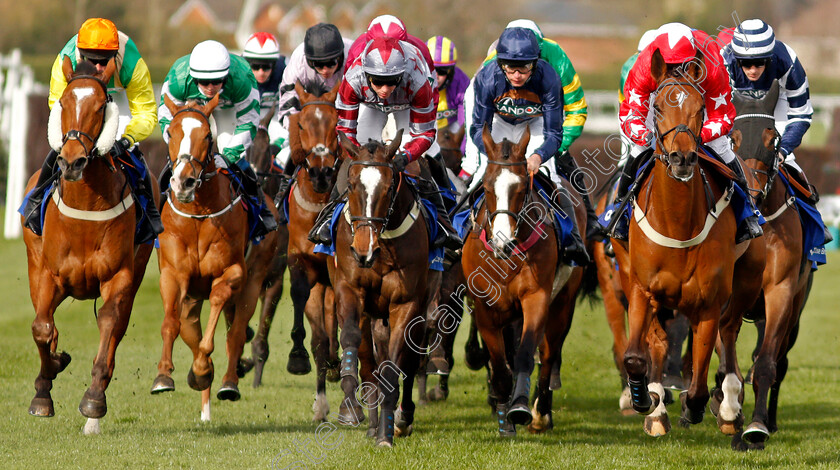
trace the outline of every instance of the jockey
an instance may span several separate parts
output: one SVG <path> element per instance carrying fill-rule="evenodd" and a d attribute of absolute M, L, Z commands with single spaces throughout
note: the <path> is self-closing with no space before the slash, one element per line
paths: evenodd
<path fill-rule="evenodd" d="M 637 52 L 628 58 L 621 67 L 620 76 L 620 86 L 618 92 L 619 104 L 625 100 L 624 91 L 623 93 L 624 87 L 628 74 L 638 58 L 639 54 L 655 39 L 658 34 L 658 30 L 647 30 L 640 38 L 637 48 Z"/>
<path fill-rule="evenodd" d="M 432 56 L 437 76 L 437 88 L 439 92 L 439 102 L 437 110 L 437 128 L 441 129 L 453 124 L 464 126 L 465 122 L 464 95 L 470 80 L 466 73 L 457 66 L 457 49 L 451 40 L 443 36 L 434 36 L 427 41 L 427 46 Z M 461 152 L 464 152 L 466 138 L 461 146 Z"/>
<path fill-rule="evenodd" d="M 153 201 L 151 179 L 146 163 L 136 144 L 149 136 L 157 122 L 154 93 L 149 71 L 134 42 L 124 33 L 119 31 L 111 21 L 103 18 L 90 18 L 83 23 L 77 35 L 70 39 L 57 56 L 52 68 L 48 103 L 51 110 L 62 95 L 67 85 L 67 81 L 62 71 L 64 57 L 69 57 L 74 69 L 80 61 L 87 61 L 93 64 L 98 72 L 102 72 L 110 59 L 115 59 L 116 71 L 108 84 L 108 93 L 117 93 L 117 87 L 125 89 L 131 118 L 120 138 L 115 143 L 110 153 L 116 157 L 131 151 L 140 174 L 145 173 L 144 181 L 132 189 L 145 197 L 149 201 Z M 40 207 L 46 187 L 57 177 L 55 166 L 58 153 L 53 149 L 44 161 L 35 190 L 30 195 L 24 210 L 25 225 L 36 233 L 40 233 Z M 159 235 L 163 230 L 158 209 L 152 202 L 145 209 L 152 231 Z"/>
<path fill-rule="evenodd" d="M 234 134 L 225 147 L 220 151 L 230 170 L 239 176 L 244 190 L 249 198 L 258 201 L 260 207 L 259 222 L 252 237 L 256 238 L 278 228 L 275 219 L 265 204 L 264 195 L 251 166 L 243 156 L 255 136 L 259 118 L 259 95 L 255 78 L 247 62 L 240 56 L 230 54 L 223 44 L 216 41 L 208 40 L 197 44 L 190 54 L 177 59 L 168 73 L 161 89 L 161 98 L 158 114 L 164 140 L 168 142 L 168 127 L 173 117 L 164 103 L 163 94 L 168 95 L 176 105 L 182 105 L 191 99 L 204 104 L 218 94 L 220 98 L 218 108 L 235 108 L 236 118 Z"/>
<path fill-rule="evenodd" d="M 640 163 L 636 157 L 654 145 L 653 111 L 651 105 L 651 94 L 655 93 L 657 85 L 651 75 L 651 58 L 654 51 L 659 50 L 669 70 L 673 70 L 694 59 L 699 50 L 704 71 L 699 88 L 705 92 L 705 104 L 706 118 L 698 138 L 704 145 L 713 150 L 736 175 L 737 181 L 745 193 L 749 194 L 743 170 L 731 147 L 728 136 L 735 116 L 735 109 L 731 101 L 731 89 L 728 76 L 722 62 L 719 45 L 704 32 L 691 29 L 681 23 L 670 23 L 659 28 L 657 37 L 641 52 L 625 80 L 624 95 L 628 98 L 621 103 L 619 111 L 620 131 L 631 143 L 629 161 L 624 166 L 619 182 L 616 200 L 624 200 L 630 185 L 635 179 L 635 171 Z M 735 241 L 740 242 L 763 234 L 756 216 L 749 216 L 739 228 Z M 627 234 L 619 230 L 613 230 L 612 237 L 626 241 Z"/>
<path fill-rule="evenodd" d="M 278 43 L 274 35 L 266 32 L 257 32 L 250 36 L 246 42 L 242 56 L 249 64 L 257 82 L 260 99 L 260 118 L 264 118 L 278 102 L 280 94 L 279 89 L 286 65 L 286 59 L 280 52 Z M 277 153 L 286 141 L 288 133 L 281 126 L 270 124 L 268 130 L 272 147 L 273 153 Z"/>
<path fill-rule="evenodd" d="M 435 105 L 429 78 L 430 73 L 420 52 L 409 43 L 385 36 L 381 36 L 369 41 L 360 57 L 356 58 L 349 67 L 342 81 L 336 103 L 339 119 L 337 129 L 355 143 L 380 140 L 389 114 L 393 114 L 397 129 L 407 129 L 410 135 L 404 136 L 402 148 L 392 161 L 395 171 L 403 171 L 408 164 L 426 154 L 439 155 L 439 148 L 435 140 Z M 436 204 L 439 224 L 442 228 L 433 242 L 433 248 L 443 246 L 453 251 L 460 248 L 461 242 L 452 226 L 436 184 L 424 179 L 418 179 L 418 189 L 420 196 Z M 331 244 L 329 225 L 335 200 L 322 211 L 310 234 L 310 240 L 327 245 Z M 347 169 L 341 168 L 333 197 L 343 192 L 346 181 Z"/>
<path fill-rule="evenodd" d="M 808 81 L 803 67 L 794 51 L 787 45 L 775 39 L 773 28 L 759 19 L 751 19 L 743 22 L 735 30 L 731 43 L 723 49 L 723 55 L 733 90 L 745 91 L 762 96 L 768 91 L 775 80 L 779 80 L 779 98 L 775 109 L 776 126 L 782 136 L 778 151 L 780 159 L 803 186 L 810 189 L 814 196 L 809 202 L 814 205 L 818 198 L 816 190 L 808 181 L 806 176 L 795 160 L 794 151 L 801 143 L 803 136 L 810 126 L 813 113 L 813 109 L 809 97 Z"/>
<path fill-rule="evenodd" d="M 560 80 L 560 85 L 563 89 L 563 139 L 556 154 L 550 157 L 549 167 L 553 167 L 551 171 L 560 175 L 570 181 L 581 196 L 587 213 L 587 238 L 600 240 L 603 235 L 591 202 L 584 178 L 584 173 L 579 170 L 575 160 L 569 152 L 570 145 L 580 136 L 587 117 L 587 106 L 580 80 L 568 56 L 558 43 L 550 39 L 544 38 L 540 29 L 532 20 L 518 19 L 509 23 L 506 28 L 520 27 L 532 31 L 536 36 L 540 50 L 540 59 L 544 60 L 555 70 Z M 465 163 L 468 169 L 476 172 L 478 168 L 478 155 L 474 147 L 468 142 Z M 484 67 L 495 58 L 496 48 L 492 47 L 483 65 Z M 458 176 L 469 178 L 468 170 Z"/>
<path fill-rule="evenodd" d="M 527 150 L 527 168 L 532 175 L 542 167 L 551 175 L 551 180 L 556 186 L 562 212 L 570 217 L 575 226 L 572 232 L 573 244 L 565 248 L 565 257 L 581 266 L 589 263 L 589 257 L 580 236 L 574 216 L 574 206 L 569 194 L 554 171 L 554 165 L 546 164 L 557 152 L 563 141 L 562 113 L 563 91 L 558 75 L 552 66 L 540 58 L 540 48 L 537 38 L 531 30 L 519 27 L 511 27 L 504 30 L 498 41 L 496 58 L 478 72 L 473 83 L 475 99 L 470 135 L 478 151 L 486 155 L 482 135 L 483 126 L 488 125 L 496 142 L 506 138 L 512 141 L 519 141 L 526 127 L 530 128 L 531 136 Z"/>

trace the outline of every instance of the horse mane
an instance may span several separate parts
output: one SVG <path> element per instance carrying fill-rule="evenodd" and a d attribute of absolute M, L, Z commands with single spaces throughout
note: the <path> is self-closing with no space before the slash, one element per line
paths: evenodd
<path fill-rule="evenodd" d="M 308 83 L 303 87 L 305 92 L 315 96 L 319 97 L 331 91 L 331 89 L 327 87 L 325 83 L 318 83 L 317 81 L 313 81 Z"/>
<path fill-rule="evenodd" d="M 369 142 L 363 144 L 362 147 L 366 149 L 372 156 L 378 148 L 382 145 L 382 143 L 377 141 L 371 140 L 367 141 Z"/>
<path fill-rule="evenodd" d="M 76 67 L 72 75 L 72 77 L 87 75 L 93 76 L 97 76 L 97 71 L 95 66 L 91 63 L 87 61 L 83 60 L 78 62 Z"/>
<path fill-rule="evenodd" d="M 510 159 L 511 153 L 514 143 L 506 138 L 501 142 L 500 152 L 502 159 L 506 160 Z"/>

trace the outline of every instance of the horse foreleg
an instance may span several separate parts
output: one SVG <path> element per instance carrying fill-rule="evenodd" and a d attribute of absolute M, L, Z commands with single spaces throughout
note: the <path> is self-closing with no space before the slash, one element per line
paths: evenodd
<path fill-rule="evenodd" d="M 709 392 L 707 383 L 709 364 L 718 334 L 720 306 L 713 306 L 707 310 L 705 315 L 692 319 L 692 376 L 690 385 L 687 391 L 680 394 L 682 406 L 682 413 L 680 421 L 680 425 L 684 427 L 702 422 L 705 407 L 709 399 Z"/>
<path fill-rule="evenodd" d="M 171 375 L 174 369 L 172 355 L 174 342 L 180 333 L 180 308 L 183 301 L 182 294 L 183 289 L 171 269 L 161 269 L 160 290 L 164 308 L 164 316 L 161 327 L 162 349 L 161 358 L 158 365 L 158 374 L 153 383 L 150 393 L 155 394 L 175 390 L 175 385 Z"/>
<path fill-rule="evenodd" d="M 341 404 L 337 418 L 340 424 L 357 426 L 364 420 L 364 416 L 355 394 L 358 383 L 358 369 L 359 349 L 362 339 L 362 332 L 360 328 L 360 317 L 362 309 L 361 300 L 357 293 L 344 284 L 335 287 L 336 291 L 337 314 L 341 325 L 341 332 L 340 341 L 342 349 L 340 372 L 341 384 L 345 397 Z"/>
<path fill-rule="evenodd" d="M 646 347 L 642 337 L 646 337 L 653 314 L 653 309 L 646 294 L 638 284 L 634 284 L 628 295 L 628 323 L 629 337 L 623 360 L 625 370 L 628 376 L 628 381 L 633 409 L 638 413 L 649 414 L 657 404 L 649 393 L 647 376 L 648 366 Z"/>
<path fill-rule="evenodd" d="M 252 352 L 252 359 L 254 362 L 254 376 L 253 387 L 259 387 L 262 383 L 262 378 L 265 364 L 270 354 L 268 337 L 278 305 L 282 296 L 283 286 L 282 276 L 271 280 L 266 286 L 263 294 L 261 297 L 261 312 L 259 322 L 258 330 L 251 344 Z"/>
<path fill-rule="evenodd" d="M 652 412 L 645 417 L 644 429 L 647 434 L 654 437 L 659 437 L 668 433 L 671 428 L 665 404 L 665 392 L 662 380 L 668 347 L 667 340 L 667 334 L 664 330 L 658 318 L 652 318 L 648 330 L 647 339 L 651 365 L 649 373 L 649 392 L 656 406 Z"/>
<path fill-rule="evenodd" d="M 507 415 L 508 408 L 507 403 L 511 394 L 513 377 L 507 361 L 504 336 L 501 328 L 494 324 L 492 320 L 494 313 L 490 312 L 481 302 L 476 302 L 473 313 L 477 329 L 483 340 L 489 356 L 489 381 L 496 399 L 494 414 L 494 421 L 498 423 L 499 437 L 511 437 L 516 435 L 515 425 L 508 420 Z"/>
<path fill-rule="evenodd" d="M 380 388 L 385 396 L 382 405 L 381 420 L 377 436 L 377 445 L 389 447 L 393 446 L 393 438 L 395 434 L 402 437 L 409 436 L 413 430 L 415 405 L 412 399 L 414 380 L 420 361 L 419 352 L 413 347 L 407 346 L 421 344 L 425 335 L 425 312 L 420 307 L 419 301 L 390 307 L 389 315 L 390 334 L 388 341 L 387 361 L 380 362 L 379 373 Z M 403 379 L 402 401 L 398 410 L 397 403 L 400 396 L 400 378 Z"/>
<path fill-rule="evenodd" d="M 36 314 L 31 327 L 33 338 L 38 348 L 41 364 L 39 373 L 35 380 L 35 388 L 36 392 L 30 404 L 29 413 L 34 416 L 45 417 L 54 417 L 54 408 L 51 396 L 52 382 L 60 372 L 64 370 L 71 360 L 70 355 L 65 352 L 57 353 L 58 331 L 54 322 L 54 314 L 55 310 L 65 296 L 60 290 L 47 270 L 42 270 L 35 273 L 30 265 L 30 285 L 31 295 Z"/>
<path fill-rule="evenodd" d="M 194 360 L 199 354 L 199 347 L 202 338 L 201 317 L 201 312 L 203 303 L 202 299 L 187 297 L 179 303 L 180 319 L 180 335 L 185 344 L 189 347 L 193 355 Z M 209 401 L 210 393 L 209 388 L 202 391 L 201 397 L 201 415 L 202 421 L 210 421 L 210 408 Z M 195 390 L 195 378 L 191 368 L 187 378 L 188 385 Z"/>
<path fill-rule="evenodd" d="M 217 393 L 217 398 L 224 400 L 237 401 L 241 396 L 238 387 L 239 377 L 245 373 L 239 369 L 245 367 L 242 363 L 242 356 L 246 339 L 246 330 L 256 308 L 264 276 L 262 272 L 253 269 L 237 298 L 234 304 L 228 303 L 224 309 L 226 313 L 229 309 L 234 312 L 233 320 L 227 332 L 226 343 L 226 350 L 228 358 L 228 367 L 221 387 Z"/>
<path fill-rule="evenodd" d="M 328 402 L 326 396 L 326 375 L 328 367 L 329 351 L 329 340 L 324 323 L 324 302 L 325 286 L 317 282 L 311 289 L 305 312 L 310 325 L 312 335 L 310 347 L 314 357 L 316 374 L 316 398 L 313 407 L 313 422 L 319 423 L 325 422 L 329 411 Z"/>
<path fill-rule="evenodd" d="M 327 286 L 325 290 L 324 299 L 324 323 L 329 342 L 327 380 L 331 382 L 338 382 L 340 379 L 340 361 L 338 351 L 339 347 L 338 334 L 338 323 L 336 314 L 335 293 L 331 286 Z"/>
<path fill-rule="evenodd" d="M 515 381 L 513 394 L 510 400 L 510 405 L 507 415 L 508 419 L 515 425 L 529 425 L 533 417 L 529 407 L 530 385 L 530 379 L 534 366 L 534 356 L 537 347 L 543 340 L 548 312 L 548 294 L 542 290 L 524 297 L 521 301 L 523 316 L 523 324 L 518 348 L 515 353 L 514 364 Z"/>
<path fill-rule="evenodd" d="M 290 272 L 291 294 L 294 306 L 293 323 L 291 334 L 293 345 L 289 355 L 287 367 L 288 372 L 295 375 L 305 375 L 311 371 L 309 356 L 304 344 L 306 333 L 304 322 L 305 308 L 310 295 L 311 283 L 302 260 L 299 255 L 293 254 L 290 258 L 289 270 Z"/>
<path fill-rule="evenodd" d="M 97 318 L 100 335 L 99 346 L 91 374 L 92 378 L 90 387 L 86 391 L 79 405 L 79 411 L 85 417 L 98 419 L 103 417 L 107 412 L 107 408 L 105 392 L 111 380 L 115 365 L 115 355 L 116 349 L 125 333 L 128 325 L 134 298 L 132 286 L 132 272 L 129 267 L 125 267 L 109 280 L 101 284 L 100 291 L 104 301 Z"/>
<path fill-rule="evenodd" d="M 384 398 L 377 385 L 378 383 L 374 374 L 376 367 L 370 317 L 363 316 L 360 327 L 361 331 L 361 340 L 359 348 L 359 356 L 361 384 L 361 388 L 364 392 L 361 396 L 361 405 L 369 411 L 369 421 L 367 433 L 367 438 L 375 438 L 379 422 L 379 417 L 378 408 Z"/>

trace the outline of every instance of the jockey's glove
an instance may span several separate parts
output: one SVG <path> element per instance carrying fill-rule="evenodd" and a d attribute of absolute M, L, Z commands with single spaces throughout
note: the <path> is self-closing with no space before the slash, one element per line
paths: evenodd
<path fill-rule="evenodd" d="M 127 154 L 128 151 L 133 145 L 128 138 L 123 137 L 115 142 L 110 152 L 114 157 L 118 157 Z"/>
<path fill-rule="evenodd" d="M 396 172 L 400 173 L 404 171 L 409 162 L 408 154 L 401 152 L 393 158 L 391 163 L 393 167 Z"/>

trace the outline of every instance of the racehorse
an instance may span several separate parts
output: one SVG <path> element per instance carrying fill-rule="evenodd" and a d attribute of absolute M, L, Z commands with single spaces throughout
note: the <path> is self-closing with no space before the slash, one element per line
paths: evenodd
<path fill-rule="evenodd" d="M 41 357 L 41 368 L 35 383 L 36 392 L 28 412 L 34 416 L 51 417 L 55 413 L 50 392 L 53 380 L 70 363 L 71 357 L 67 352 L 57 352 L 58 332 L 54 320 L 55 309 L 65 298 L 88 299 L 103 298 L 103 303 L 96 316 L 100 334 L 99 347 L 93 364 L 91 382 L 80 403 L 79 410 L 88 420 L 84 429 L 85 434 L 99 433 L 99 421 L 107 412 L 105 391 L 113 375 L 116 349 L 127 328 L 136 293 L 142 280 L 153 246 L 149 244 L 134 245 L 137 210 L 124 173 L 116 170 L 108 152 L 117 138 L 118 110 L 108 97 L 107 84 L 116 70 L 112 59 L 100 75 L 88 62 L 80 62 L 74 71 L 70 58 L 64 57 L 61 70 L 68 84 L 51 113 L 48 133 L 51 146 L 59 153 L 57 161 L 61 171 L 51 203 L 47 204 L 41 237 L 26 228 L 22 233 L 26 245 L 31 299 L 36 313 L 31 332 Z M 27 192 L 33 188 L 39 176 L 38 172 L 28 181 Z"/>
<path fill-rule="evenodd" d="M 437 141 L 441 150 L 441 156 L 445 165 L 454 175 L 458 175 L 461 170 L 461 163 L 463 158 L 463 154 L 461 150 L 461 145 L 466 132 L 466 127 L 454 124 L 441 129 L 437 132 Z"/>
<path fill-rule="evenodd" d="M 254 372 L 253 386 L 258 388 L 261 384 L 265 364 L 269 356 L 269 346 L 268 337 L 275 314 L 283 292 L 284 284 L 284 276 L 287 266 L 288 226 L 280 223 L 277 230 L 278 247 L 268 271 L 264 279 L 260 295 L 261 307 L 257 330 L 251 343 L 252 357 L 245 360 L 240 372 L 246 372 L 253 368 Z M 281 185 L 281 181 L 287 177 L 282 170 L 274 165 L 274 156 L 267 128 L 276 111 L 272 108 L 266 116 L 262 118 L 255 137 L 248 151 L 249 161 L 253 164 L 260 179 L 260 185 L 266 193 L 277 203 L 282 203 L 275 200 Z"/>
<path fill-rule="evenodd" d="M 363 420 L 362 407 L 356 398 L 358 361 L 373 353 L 363 351 L 372 340 L 369 331 L 377 329 L 388 346 L 377 351 L 380 360 L 377 371 L 372 373 L 378 379 L 380 394 L 375 383 L 365 382 L 360 385 L 362 400 L 371 411 L 381 406 L 381 414 L 376 435 L 377 446 L 392 447 L 394 434 L 407 435 L 411 432 L 415 408 L 412 398 L 413 383 L 419 360 L 419 351 L 413 345 L 420 345 L 425 333 L 425 312 L 431 293 L 429 269 L 429 239 L 426 217 L 417 199 L 402 173 L 395 170 L 391 162 L 401 143 L 402 128 L 388 146 L 373 140 L 358 147 L 339 132 L 340 144 L 344 151 L 347 168 L 348 200 L 337 220 L 334 262 L 329 263 L 330 275 L 335 292 L 336 311 L 341 330 L 341 386 L 345 394 L 338 416 L 340 423 L 355 425 Z M 402 398 L 399 411 L 395 412 L 400 390 L 398 380 L 403 375 Z"/>
<path fill-rule="evenodd" d="M 488 154 L 488 164 L 483 180 L 485 195 L 484 204 L 474 211 L 474 225 L 465 242 L 462 258 L 462 267 L 469 291 L 475 302 L 474 319 L 489 354 L 492 389 L 498 401 L 495 410 L 500 436 L 512 436 L 516 434 L 515 426 L 532 424 L 532 431 L 538 432 L 551 428 L 551 375 L 554 365 L 560 363 L 560 353 L 573 316 L 575 295 L 582 279 L 583 268 L 566 265 L 559 260 L 557 239 L 552 224 L 551 209 L 546 207 L 526 171 L 526 151 L 530 136 L 529 130 L 525 131 L 519 142 L 515 144 L 505 139 L 500 143 L 494 142 L 489 129 L 485 126 L 482 136 Z M 515 351 L 511 373 L 506 356 L 506 342 L 504 328 L 518 322 L 522 323 L 518 347 Z M 533 411 L 529 408 L 530 376 L 534 366 L 534 353 L 539 345 L 541 365 L 537 397 Z M 582 207 L 573 216 L 582 224 L 584 215 Z"/>
<path fill-rule="evenodd" d="M 329 410 L 326 394 L 326 379 L 338 380 L 338 353 L 337 324 L 335 319 L 334 296 L 327 265 L 331 260 L 326 254 L 313 252 L 315 245 L 306 238 L 318 215 L 328 202 L 337 177 L 341 151 L 336 130 L 338 118 L 335 102 L 338 91 L 338 84 L 331 90 L 312 90 L 309 94 L 298 81 L 294 86 L 301 103 L 301 111 L 290 118 L 290 136 L 291 159 L 298 168 L 293 188 L 289 197 L 289 245 L 288 250 L 291 291 L 295 319 L 292 335 L 296 345 L 305 353 L 302 341 L 306 334 L 302 321 L 304 314 L 308 320 L 312 336 L 311 347 L 315 359 L 317 388 L 313 420 L 317 422 L 325 421 Z"/>
<path fill-rule="evenodd" d="M 735 439 L 733 445 L 743 448 L 763 448 L 763 444 L 777 428 L 776 418 L 779 390 L 788 368 L 787 354 L 795 342 L 801 313 L 809 292 L 813 276 L 811 265 L 803 251 L 803 231 L 793 198 L 778 177 L 780 162 L 777 157 L 779 136 L 775 128 L 773 112 L 778 98 L 779 86 L 777 80 L 763 99 L 752 99 L 735 92 L 732 98 L 738 114 L 734 123 L 733 138 L 747 166 L 755 176 L 759 189 L 755 200 L 768 223 L 763 226 L 767 245 L 767 261 L 763 277 L 763 301 L 757 304 L 752 318 L 765 317 L 765 330 L 758 354 L 754 358 L 753 387 L 755 398 L 755 407 L 751 423 L 744 429 L 742 437 L 749 445 L 744 446 Z M 719 373 L 717 379 L 719 387 L 723 379 Z"/>
<path fill-rule="evenodd" d="M 202 392 L 201 421 L 210 421 L 209 389 L 214 375 L 214 366 L 210 355 L 213 351 L 216 325 L 223 310 L 236 307 L 227 335 L 228 367 L 218 394 L 218 399 L 235 401 L 240 398 L 237 370 L 245 342 L 245 330 L 256 305 L 263 279 L 248 283 L 248 276 L 257 277 L 256 272 L 264 276 L 277 248 L 277 233 L 272 231 L 258 245 L 252 245 L 246 261 L 246 249 L 248 242 L 248 223 L 246 211 L 230 180 L 219 172 L 213 153 L 213 139 L 209 118 L 219 101 L 218 95 L 202 106 L 190 101 L 179 107 L 165 94 L 164 103 L 173 115 L 169 130 L 169 150 L 172 173 L 170 195 L 162 213 L 165 232 L 159 238 L 160 287 L 165 313 L 161 331 L 163 342 L 162 356 L 158 366 L 159 374 L 153 384 L 152 393 L 174 390 L 172 350 L 175 338 L 180 335 L 193 352 L 194 359 L 187 380 L 191 388 Z M 211 311 L 205 331 L 201 332 L 200 313 L 204 298 L 210 300 Z"/>
<path fill-rule="evenodd" d="M 735 434 L 742 425 L 742 380 L 737 365 L 734 347 L 743 312 L 755 302 L 760 290 L 760 279 L 754 274 L 763 270 L 765 245 L 762 237 L 735 245 L 736 222 L 734 212 L 729 205 L 729 190 L 705 174 L 710 168 L 706 162 L 699 164 L 699 139 L 704 113 L 704 97 L 698 85 L 704 74 L 699 56 L 686 67 L 669 70 L 657 49 L 652 55 L 651 74 L 658 86 L 653 107 L 655 111 L 656 149 L 650 170 L 640 179 L 629 227 L 629 243 L 611 240 L 620 266 L 626 264 L 626 270 L 619 271 L 622 286 L 628 300 L 628 341 L 623 361 L 627 373 L 633 408 L 640 414 L 653 414 L 649 435 L 662 435 L 670 429 L 663 398 L 664 392 L 661 382 L 663 358 L 650 360 L 643 340 L 651 327 L 660 329 L 656 315 L 663 308 L 678 310 L 689 319 L 692 332 L 692 377 L 688 391 L 681 394 L 682 408 L 681 425 L 701 423 L 709 394 L 706 383 L 711 353 L 719 333 L 723 345 L 724 397 L 718 417 L 718 427 L 726 434 Z"/>

